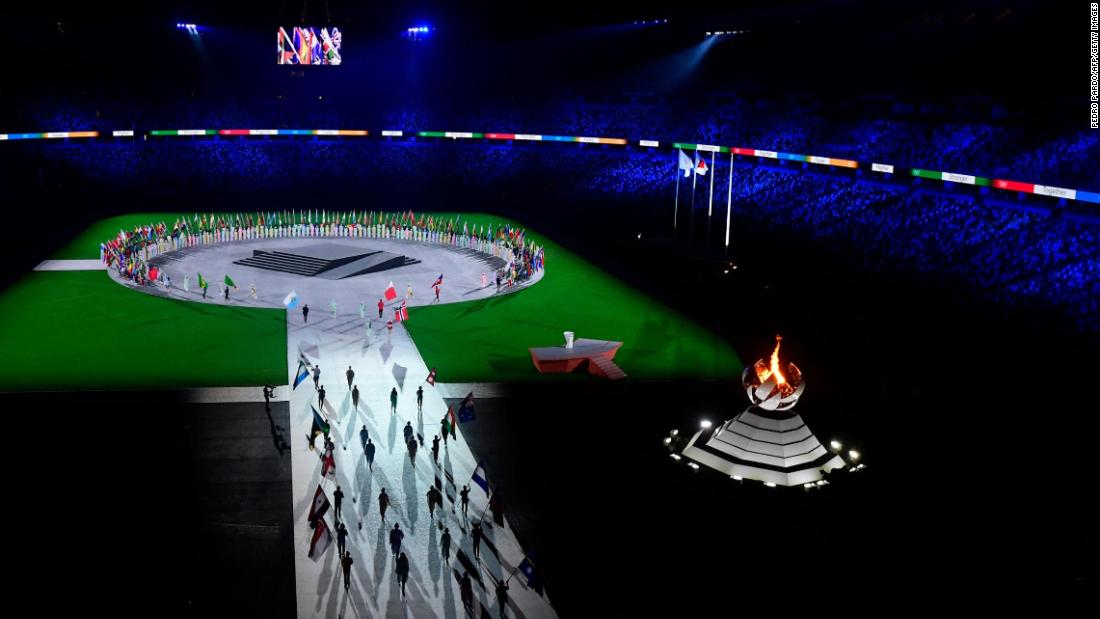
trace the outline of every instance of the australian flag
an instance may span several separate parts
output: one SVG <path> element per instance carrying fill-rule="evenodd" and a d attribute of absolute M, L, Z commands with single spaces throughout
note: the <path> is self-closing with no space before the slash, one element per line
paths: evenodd
<path fill-rule="evenodd" d="M 470 392 L 463 401 L 459 408 L 458 419 L 460 423 L 463 423 L 474 420 L 475 416 L 474 409 L 474 397 L 473 392 Z"/>

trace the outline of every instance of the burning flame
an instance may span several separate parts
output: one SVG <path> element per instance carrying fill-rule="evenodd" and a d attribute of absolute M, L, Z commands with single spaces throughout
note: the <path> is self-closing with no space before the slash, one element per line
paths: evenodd
<path fill-rule="evenodd" d="M 770 357 L 770 368 L 769 368 L 758 362 L 756 372 L 759 380 L 762 384 L 774 375 L 776 384 L 779 386 L 785 385 L 787 382 L 780 369 L 779 360 L 779 352 L 782 336 L 776 335 L 776 345 Z"/>

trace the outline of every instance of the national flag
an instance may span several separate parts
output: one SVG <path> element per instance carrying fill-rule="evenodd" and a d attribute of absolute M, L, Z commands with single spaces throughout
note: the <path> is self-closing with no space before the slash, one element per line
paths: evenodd
<path fill-rule="evenodd" d="M 707 165 L 704 158 L 700 158 L 698 150 L 695 153 L 695 170 L 697 174 L 705 176 L 708 170 Z"/>
<path fill-rule="evenodd" d="M 432 368 L 427 376 L 426 381 L 434 387 L 436 380 L 436 368 Z"/>
<path fill-rule="evenodd" d="M 303 382 L 309 377 L 309 371 L 306 367 L 304 362 L 300 359 L 299 363 L 299 367 L 293 384 L 293 389 L 294 389 Z"/>
<path fill-rule="evenodd" d="M 223 280 L 225 285 L 229 287 L 236 288 L 237 288 L 236 284 L 233 281 L 228 275 L 225 275 L 224 280 Z"/>
<path fill-rule="evenodd" d="M 156 280 L 160 274 L 159 270 L 155 267 L 150 267 L 148 272 L 148 276 L 150 280 Z"/>
<path fill-rule="evenodd" d="M 684 176 L 689 177 L 694 167 L 692 160 L 686 154 L 683 150 L 678 150 L 679 154 L 679 169 L 684 171 Z"/>
<path fill-rule="evenodd" d="M 401 307 L 396 310 L 396 320 L 399 322 L 403 321 L 407 321 L 409 317 L 407 306 L 407 301 L 403 299 Z"/>
<path fill-rule="evenodd" d="M 443 274 L 441 273 L 437 279 L 432 285 L 431 287 L 437 287 L 442 285 L 443 281 Z"/>
<path fill-rule="evenodd" d="M 336 466 L 333 453 L 326 450 L 326 452 L 322 459 L 322 463 L 321 476 L 334 481 L 336 479 L 335 470 Z"/>
<path fill-rule="evenodd" d="M 284 299 L 283 304 L 288 309 L 295 309 L 298 305 L 299 300 L 296 292 L 292 290 Z"/>
<path fill-rule="evenodd" d="M 472 476 L 472 481 L 482 488 L 488 495 L 489 492 L 489 487 L 483 462 L 479 462 Z"/>
<path fill-rule="evenodd" d="M 314 525 L 315 530 L 311 539 L 310 548 L 308 556 L 316 562 L 332 543 L 332 535 L 323 519 L 318 519 Z"/>
<path fill-rule="evenodd" d="M 541 595 L 543 591 L 542 585 L 540 580 L 537 576 L 535 569 L 534 551 L 532 549 L 524 558 L 518 567 L 519 571 L 523 573 L 527 580 L 528 587 L 529 587 Z"/>
<path fill-rule="evenodd" d="M 208 285 L 207 281 L 205 280 L 201 274 L 202 273 L 198 273 L 198 286 L 201 288 L 206 288 Z"/>
<path fill-rule="evenodd" d="M 458 419 L 461 424 L 469 421 L 473 421 L 475 417 L 474 410 L 474 396 L 472 390 L 463 401 L 459 408 Z"/>
<path fill-rule="evenodd" d="M 388 301 L 392 301 L 397 297 L 397 293 L 394 285 L 392 281 L 390 281 L 384 293 L 384 298 Z"/>
<path fill-rule="evenodd" d="M 311 405 L 311 409 L 313 413 L 313 419 L 310 437 L 310 449 L 314 448 L 313 442 L 318 434 L 328 435 L 330 431 L 330 426 L 326 419 L 313 407 Z"/>
<path fill-rule="evenodd" d="M 313 502 L 312 502 L 308 518 L 308 522 L 312 523 L 318 520 L 327 512 L 330 507 L 330 503 L 321 486 L 318 485 Z"/>
<path fill-rule="evenodd" d="M 457 436 L 455 431 L 457 423 L 454 414 L 453 407 L 449 406 L 448 409 L 447 414 L 444 418 L 443 423 L 444 432 L 449 434 L 453 437 Z"/>

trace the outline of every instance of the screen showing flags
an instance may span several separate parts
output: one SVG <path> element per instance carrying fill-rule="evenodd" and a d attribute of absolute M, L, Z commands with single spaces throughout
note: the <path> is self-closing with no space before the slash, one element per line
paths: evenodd
<path fill-rule="evenodd" d="M 281 26 L 277 33 L 277 65 L 340 65 L 342 61 L 342 32 L 337 28 L 293 27 L 289 32 Z"/>

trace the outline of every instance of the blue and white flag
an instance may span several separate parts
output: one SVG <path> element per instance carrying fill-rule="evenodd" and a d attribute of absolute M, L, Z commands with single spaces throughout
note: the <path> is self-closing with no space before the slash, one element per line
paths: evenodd
<path fill-rule="evenodd" d="M 692 160 L 686 155 L 683 150 L 678 150 L 679 156 L 679 169 L 684 171 L 684 176 L 689 177 L 694 167 Z"/>
<path fill-rule="evenodd" d="M 483 463 L 479 462 L 473 474 L 472 481 L 482 488 L 488 495 L 489 492 L 489 486 L 487 481 L 487 477 Z"/>
<path fill-rule="evenodd" d="M 300 360 L 298 371 L 293 384 L 293 389 L 294 389 L 309 377 L 309 372 L 302 360 Z"/>
<path fill-rule="evenodd" d="M 296 292 L 292 290 L 283 300 L 284 306 L 288 309 L 295 309 L 298 305 L 299 300 Z"/>

